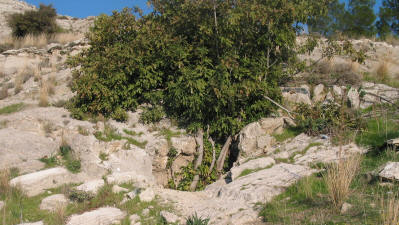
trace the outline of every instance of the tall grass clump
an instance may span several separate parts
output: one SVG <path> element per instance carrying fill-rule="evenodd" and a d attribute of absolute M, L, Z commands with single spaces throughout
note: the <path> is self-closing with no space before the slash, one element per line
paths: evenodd
<path fill-rule="evenodd" d="M 359 170 L 361 159 L 360 155 L 354 155 L 345 159 L 340 159 L 337 163 L 333 163 L 327 166 L 327 171 L 324 177 L 328 192 L 328 196 L 334 208 L 338 211 L 340 210 L 344 202 L 347 198 L 350 193 L 350 186 L 357 173 Z"/>
<path fill-rule="evenodd" d="M 385 225 L 398 225 L 399 223 L 399 199 L 397 194 L 390 193 L 389 195 L 388 193 L 388 198 L 381 197 L 380 201 L 381 211 L 381 216 L 382 224 Z"/>

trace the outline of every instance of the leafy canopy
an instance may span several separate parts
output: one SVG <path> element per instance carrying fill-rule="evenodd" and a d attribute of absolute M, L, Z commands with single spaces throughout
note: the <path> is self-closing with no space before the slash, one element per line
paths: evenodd
<path fill-rule="evenodd" d="M 380 19 L 377 23 L 377 26 L 378 32 L 381 37 L 385 37 L 390 34 L 392 34 L 399 35 L 399 0 L 383 0 L 382 5 L 380 9 L 379 15 Z"/>
<path fill-rule="evenodd" d="M 274 106 L 262 96 L 266 95 L 279 102 L 281 98 L 279 85 L 289 79 L 291 72 L 297 70 L 296 47 L 296 34 L 302 30 L 301 24 L 305 24 L 309 18 L 325 12 L 326 0 L 201 0 L 197 1 L 181 0 L 150 0 L 154 11 L 148 15 L 142 15 L 138 19 L 130 10 L 125 9 L 110 16 L 102 15 L 97 19 L 89 35 L 90 48 L 71 60 L 71 66 L 81 66 L 75 71 L 72 89 L 77 93 L 72 103 L 72 110 L 77 117 L 82 112 L 110 116 L 122 110 L 135 110 L 142 102 L 163 107 L 168 116 L 173 117 L 192 130 L 208 128 L 212 137 L 221 138 L 235 134 L 245 125 L 270 113 Z"/>

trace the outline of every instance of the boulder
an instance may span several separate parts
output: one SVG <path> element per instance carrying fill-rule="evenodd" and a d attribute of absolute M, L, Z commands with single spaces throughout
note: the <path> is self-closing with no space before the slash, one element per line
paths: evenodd
<path fill-rule="evenodd" d="M 353 205 L 350 204 L 345 202 L 342 206 L 341 209 L 341 214 L 346 214 L 349 210 L 353 208 Z"/>
<path fill-rule="evenodd" d="M 137 225 L 142 224 L 138 221 L 140 221 L 140 216 L 136 214 L 134 214 L 129 217 L 130 223 L 130 225 Z"/>
<path fill-rule="evenodd" d="M 333 93 L 335 96 L 340 98 L 341 96 L 342 98 L 343 92 L 342 88 L 336 85 L 333 85 Z"/>
<path fill-rule="evenodd" d="M 358 109 L 360 106 L 360 98 L 359 94 L 357 90 L 353 88 L 351 88 L 348 92 L 348 99 L 351 107 L 355 109 Z"/>
<path fill-rule="evenodd" d="M 313 91 L 313 102 L 320 102 L 324 101 L 325 96 L 324 91 L 324 85 L 322 84 L 320 84 L 316 86 Z"/>
<path fill-rule="evenodd" d="M 45 198 L 43 199 L 40 205 L 40 209 L 43 210 L 54 211 L 58 209 L 56 208 L 63 208 L 67 206 L 69 202 L 69 200 L 62 194 L 57 194 Z"/>
<path fill-rule="evenodd" d="M 101 208 L 88 212 L 86 212 L 80 215 L 72 215 L 67 223 L 67 225 L 83 225 L 81 224 L 90 225 L 107 225 L 116 224 L 120 222 L 126 215 L 124 212 L 117 208 L 109 207 L 103 207 L 105 208 Z"/>
<path fill-rule="evenodd" d="M 4 201 L 0 201 L 0 210 L 2 210 L 3 209 L 5 205 Z"/>
<path fill-rule="evenodd" d="M 391 180 L 399 180 L 399 162 L 388 162 L 386 165 L 379 174 L 380 177 Z"/>
<path fill-rule="evenodd" d="M 153 189 L 151 188 L 147 188 L 146 190 L 142 191 L 139 195 L 140 200 L 144 202 L 149 202 L 153 201 L 155 197 L 155 193 Z"/>
<path fill-rule="evenodd" d="M 160 214 L 163 219 L 169 224 L 169 223 L 173 223 L 173 224 L 178 222 L 179 221 L 179 217 L 172 213 L 165 211 L 161 211 Z"/>
<path fill-rule="evenodd" d="M 240 159 L 248 157 L 255 157 L 259 155 L 269 151 L 271 147 L 275 142 L 275 139 L 271 135 L 275 133 L 281 133 L 283 130 L 285 122 L 283 117 L 278 118 L 264 118 L 257 122 L 252 123 L 243 128 L 239 134 L 239 142 L 238 147 L 240 151 Z"/>
<path fill-rule="evenodd" d="M 46 189 L 55 188 L 59 186 L 73 182 L 77 182 L 77 180 L 72 178 L 75 177 L 67 170 L 65 168 L 57 167 L 58 168 L 53 168 L 32 173 L 20 176 L 15 178 L 10 181 L 10 185 L 15 187 L 18 186 L 30 197 L 43 193 Z"/>
<path fill-rule="evenodd" d="M 284 101 L 289 103 L 298 104 L 302 103 L 304 104 L 311 105 L 311 100 L 309 96 L 305 94 L 292 92 L 283 92 L 282 94 Z"/>
<path fill-rule="evenodd" d="M 97 193 L 101 187 L 103 187 L 105 183 L 103 179 L 98 179 L 94 180 L 88 181 L 83 184 L 75 188 L 80 191 L 94 193 L 92 194 L 97 194 Z"/>
<path fill-rule="evenodd" d="M 230 171 L 232 181 L 233 180 L 234 180 L 241 175 L 242 172 L 246 170 L 253 170 L 264 169 L 271 166 L 275 164 L 275 160 L 274 159 L 269 157 L 264 157 L 266 158 L 260 158 L 251 160 L 238 166 L 233 167 Z"/>

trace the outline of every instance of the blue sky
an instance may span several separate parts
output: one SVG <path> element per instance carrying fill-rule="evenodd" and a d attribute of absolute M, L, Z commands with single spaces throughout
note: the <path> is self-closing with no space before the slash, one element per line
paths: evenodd
<path fill-rule="evenodd" d="M 41 3 L 48 4 L 52 4 L 57 10 L 58 14 L 65 15 L 82 18 L 89 16 L 96 16 L 102 13 L 110 14 L 114 10 L 120 10 L 125 7 L 129 7 L 138 6 L 145 11 L 150 11 L 146 4 L 147 0 L 24 0 L 29 3 L 37 6 Z M 382 0 L 376 0 L 377 3 L 375 8 L 377 11 L 381 4 Z"/>

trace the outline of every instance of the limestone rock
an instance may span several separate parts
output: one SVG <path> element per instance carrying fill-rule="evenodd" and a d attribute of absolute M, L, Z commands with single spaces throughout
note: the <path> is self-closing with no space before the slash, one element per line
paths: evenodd
<path fill-rule="evenodd" d="M 272 145 L 275 143 L 275 139 L 270 135 L 274 133 L 279 133 L 283 131 L 284 123 L 285 125 L 284 118 L 280 117 L 281 118 L 264 118 L 257 122 L 252 123 L 248 125 L 242 129 L 239 135 L 239 142 L 238 147 L 240 151 L 240 158 L 251 157 L 255 157 L 263 153 L 268 152 Z"/>
<path fill-rule="evenodd" d="M 172 137 L 171 139 L 172 147 L 174 147 L 176 149 L 179 154 L 181 153 L 185 155 L 194 155 L 196 151 L 196 142 L 194 138 L 189 136 L 185 136 L 181 137 Z"/>
<path fill-rule="evenodd" d="M 167 223 L 177 223 L 179 221 L 179 217 L 172 213 L 165 211 L 161 211 L 160 214 L 162 217 L 163 218 L 164 218 Z"/>
<path fill-rule="evenodd" d="M 5 205 L 4 201 L 0 201 L 0 210 L 2 210 L 3 209 Z"/>
<path fill-rule="evenodd" d="M 141 187 L 146 187 L 151 185 L 154 181 L 150 178 L 146 177 L 142 175 L 136 174 L 138 173 L 131 171 L 133 172 L 126 172 L 120 173 L 116 172 L 106 177 L 108 183 L 119 184 L 128 183 L 130 182 L 135 184 L 136 186 Z"/>
<path fill-rule="evenodd" d="M 119 209 L 117 208 L 107 207 L 103 207 L 105 208 L 101 208 L 88 212 L 86 212 L 80 215 L 72 215 L 68 222 L 67 221 L 67 225 L 83 225 L 81 224 L 90 225 L 109 225 L 118 223 L 127 215 Z"/>
<path fill-rule="evenodd" d="M 231 179 L 234 180 L 238 177 L 239 177 L 242 172 L 246 170 L 253 170 L 260 169 L 264 169 L 275 164 L 275 160 L 274 159 L 269 157 L 265 157 L 265 158 L 254 159 L 235 167 L 231 168 L 230 172 L 231 176 Z"/>
<path fill-rule="evenodd" d="M 59 167 L 57 168 L 53 168 L 33 173 L 20 176 L 15 178 L 10 181 L 10 184 L 15 187 L 17 186 L 21 187 L 23 191 L 25 191 L 28 196 L 34 196 L 43 193 L 46 189 L 55 188 L 64 184 L 67 184 L 72 182 L 76 182 L 72 175 L 69 171 L 64 168 Z"/>
<path fill-rule="evenodd" d="M 357 90 L 353 88 L 351 88 L 348 93 L 348 99 L 352 108 L 357 109 L 360 107 L 360 98 L 359 94 Z"/>
<path fill-rule="evenodd" d="M 353 205 L 350 204 L 345 202 L 342 206 L 341 209 L 341 214 L 346 214 L 349 210 L 353 208 Z"/>
<path fill-rule="evenodd" d="M 54 211 L 58 208 L 66 207 L 68 205 L 69 201 L 63 194 L 58 194 L 54 195 L 44 198 L 41 203 L 40 208 L 42 210 Z"/>
<path fill-rule="evenodd" d="M 324 91 L 324 85 L 322 84 L 317 85 L 314 89 L 313 94 L 313 102 L 320 102 L 324 101 L 325 96 Z"/>
<path fill-rule="evenodd" d="M 58 149 L 58 144 L 50 139 L 32 132 L 19 130 L 12 128 L 7 128 L 3 129 L 0 129 L 0 169 L 15 167 L 23 169 L 26 166 L 27 162 L 36 161 L 41 158 L 54 154 Z"/>
<path fill-rule="evenodd" d="M 92 180 L 84 183 L 84 184 L 78 186 L 78 187 L 75 188 L 80 191 L 89 192 L 95 194 L 99 191 L 100 188 L 104 186 L 104 184 L 105 184 L 103 179 L 95 179 L 97 180 Z"/>
<path fill-rule="evenodd" d="M 140 221 L 140 216 L 136 215 L 138 214 L 134 214 L 129 217 L 130 223 L 132 225 L 137 225 L 142 224 L 138 221 Z"/>
<path fill-rule="evenodd" d="M 45 224 L 41 221 L 37 222 L 31 223 L 27 223 L 17 224 L 20 225 L 43 225 Z"/>
<path fill-rule="evenodd" d="M 333 85 L 333 91 L 334 95 L 340 98 L 341 96 L 342 98 L 343 92 L 342 88 L 336 85 Z"/>
<path fill-rule="evenodd" d="M 285 102 L 293 103 L 294 104 L 298 104 L 302 103 L 304 104 L 311 105 L 312 102 L 311 101 L 310 97 L 308 95 L 300 93 L 284 92 L 283 91 L 282 95 Z"/>
<path fill-rule="evenodd" d="M 113 193 L 115 193 L 128 192 L 129 190 L 125 188 L 121 187 L 117 185 L 113 185 L 112 190 Z"/>
<path fill-rule="evenodd" d="M 140 200 L 144 202 L 152 202 L 150 201 L 154 200 L 155 196 L 154 190 L 151 188 L 147 188 L 146 190 L 142 191 L 139 195 Z"/>
<path fill-rule="evenodd" d="M 399 180 L 399 162 L 390 162 L 386 164 L 386 165 L 383 169 L 379 174 L 380 177 L 391 180 Z"/>

